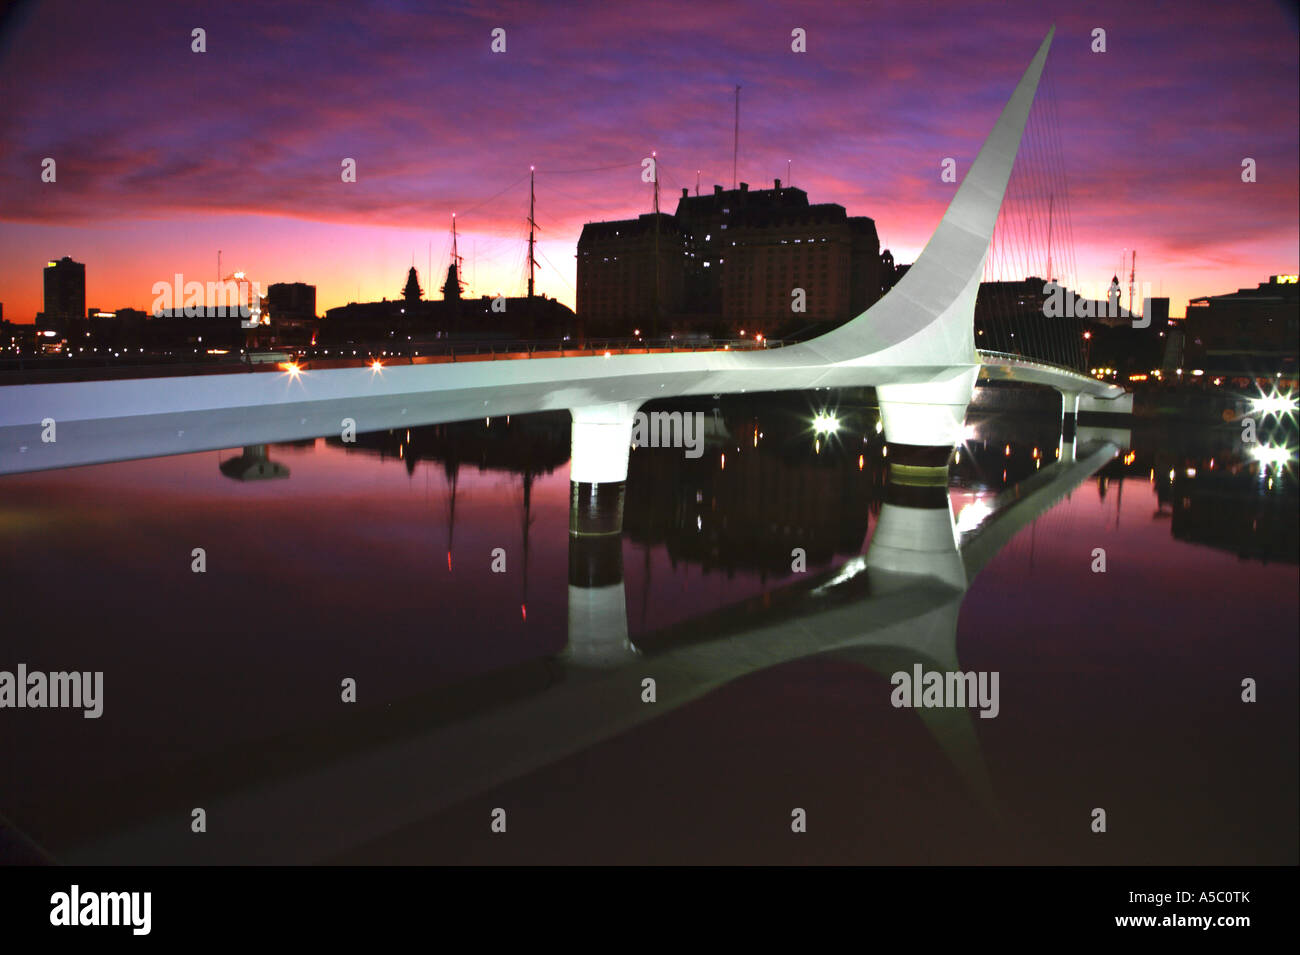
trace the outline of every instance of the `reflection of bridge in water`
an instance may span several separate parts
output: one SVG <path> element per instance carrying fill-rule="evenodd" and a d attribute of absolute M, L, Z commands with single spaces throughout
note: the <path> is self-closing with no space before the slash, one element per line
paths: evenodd
<path fill-rule="evenodd" d="M 758 573 L 760 582 L 789 575 L 792 546 L 800 547 L 813 567 L 860 553 L 872 520 L 878 516 L 887 476 L 888 450 L 878 410 L 864 393 L 771 394 L 647 406 L 703 414 L 711 429 L 700 457 L 632 450 L 622 525 L 624 539 L 647 551 L 662 546 L 671 564 L 697 565 L 706 573 Z M 438 471 L 446 491 L 448 550 L 454 544 L 458 491 L 464 471 L 502 475 L 519 480 L 524 527 L 533 524 L 528 512 L 533 480 L 568 463 L 570 422 L 567 415 L 553 412 L 357 435 L 352 443 L 330 436 L 324 443 L 351 454 L 373 455 L 414 475 L 417 468 Z M 1040 413 L 1015 417 L 1015 447 L 986 437 L 1007 431 L 973 408 L 964 430 L 964 443 L 950 465 L 955 480 L 993 490 L 1017 483 L 1056 458 L 1060 421 Z M 832 434 L 818 434 L 809 424 L 821 408 L 833 413 L 839 425 Z M 525 545 L 522 556 L 525 568 L 531 554 Z"/>
<path fill-rule="evenodd" d="M 892 462 L 874 536 L 865 554 L 746 603 L 630 639 L 622 560 L 622 494 L 572 495 L 569 539 L 568 642 L 564 650 L 528 679 L 516 667 L 445 688 L 404 736 L 396 739 L 381 734 L 374 746 L 275 778 L 254 780 L 208 801 L 209 816 L 222 819 L 221 840 L 177 839 L 189 808 L 165 812 L 66 854 L 65 862 L 304 862 L 324 859 L 384 835 L 510 779 L 529 773 L 663 715 L 744 676 L 804 658 L 833 654 L 886 676 L 920 664 L 926 672 L 958 672 L 956 637 L 959 612 L 971 581 L 1014 536 L 1114 457 L 1127 435 L 1083 428 L 1075 438 L 1061 442 L 1060 457 L 997 495 L 984 522 L 961 531 L 948 498 L 948 448 L 919 449 L 931 463 Z M 994 818 L 999 812 L 977 739 L 974 713 L 965 708 L 920 708 L 916 713 L 975 801 Z M 642 702 L 646 679 L 655 680 L 656 702 Z"/>

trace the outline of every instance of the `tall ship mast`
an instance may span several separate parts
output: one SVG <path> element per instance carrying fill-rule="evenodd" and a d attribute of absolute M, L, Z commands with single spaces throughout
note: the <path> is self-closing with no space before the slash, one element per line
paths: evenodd
<path fill-rule="evenodd" d="M 453 212 L 452 221 L 452 242 L 451 261 L 448 269 L 447 278 L 442 290 L 444 299 L 451 300 L 459 300 L 464 290 L 464 285 L 460 278 L 462 258 L 458 253 L 458 238 L 456 224 L 456 216 Z"/>
<path fill-rule="evenodd" d="M 528 252 L 528 273 L 527 296 L 531 300 L 534 296 L 534 269 L 536 265 L 534 254 L 535 244 L 535 166 L 530 166 L 530 200 L 528 221 L 529 225 Z"/>

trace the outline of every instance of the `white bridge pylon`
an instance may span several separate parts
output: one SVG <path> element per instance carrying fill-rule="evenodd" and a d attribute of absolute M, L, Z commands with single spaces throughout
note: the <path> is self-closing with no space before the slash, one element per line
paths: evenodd
<path fill-rule="evenodd" d="M 601 482 L 626 478 L 625 457 L 600 450 L 593 436 L 623 436 L 638 406 L 650 400 L 682 396 L 871 385 L 877 388 L 887 438 L 906 433 L 913 442 L 937 446 L 959 442 L 962 419 L 982 367 L 988 376 L 1021 379 L 1083 396 L 1082 410 L 1130 410 L 1122 389 L 1070 371 L 976 352 L 973 339 L 974 302 L 999 211 L 1055 28 L 1042 42 L 923 252 L 898 284 L 868 310 L 837 329 L 804 343 L 770 350 L 608 355 L 310 370 L 297 373 L 220 374 L 0 387 L 0 474 L 305 439 L 338 432 L 346 418 L 361 432 L 549 410 L 570 410 L 575 418 L 574 468 Z M 57 440 L 48 439 L 50 420 L 57 424 Z"/>

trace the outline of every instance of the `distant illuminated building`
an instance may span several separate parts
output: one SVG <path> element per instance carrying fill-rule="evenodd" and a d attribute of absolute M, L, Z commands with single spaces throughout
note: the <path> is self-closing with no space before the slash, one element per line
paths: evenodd
<path fill-rule="evenodd" d="M 53 331 L 60 335 L 65 334 L 70 323 L 81 320 L 86 315 L 85 296 L 85 265 L 66 256 L 61 259 L 49 261 L 44 270 L 44 310 L 37 320 L 38 332 Z"/>

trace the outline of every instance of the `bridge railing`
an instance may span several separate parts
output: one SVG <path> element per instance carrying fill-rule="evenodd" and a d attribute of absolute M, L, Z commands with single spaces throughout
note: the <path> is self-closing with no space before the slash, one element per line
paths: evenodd
<path fill-rule="evenodd" d="M 1077 369 L 1030 356 L 1014 353 L 983 349 L 978 349 L 979 355 L 983 358 L 1003 359 L 1022 364 L 1031 364 L 1085 378 L 1090 377 Z"/>
<path fill-rule="evenodd" d="M 446 356 L 452 359 L 492 357 L 511 357 L 564 354 L 598 355 L 607 352 L 615 354 L 668 353 L 731 350 L 756 350 L 781 347 L 787 343 L 781 340 L 740 338 L 736 339 L 706 339 L 587 338 L 583 339 L 457 341 L 439 340 L 385 343 L 376 342 L 335 344 L 318 346 L 288 348 L 304 358 L 400 358 L 434 356 Z"/>
<path fill-rule="evenodd" d="M 621 354 L 640 354 L 780 348 L 787 342 L 764 339 L 698 339 L 589 338 L 585 339 L 387 342 L 346 343 L 323 346 L 289 345 L 218 356 L 194 350 L 192 354 L 180 349 L 151 353 L 123 353 L 120 357 L 55 354 L 0 358 L 0 385 L 7 385 L 277 371 L 289 360 L 307 368 L 354 367 L 378 362 L 415 364 L 493 360 L 512 360 L 551 357 L 584 357 Z"/>

